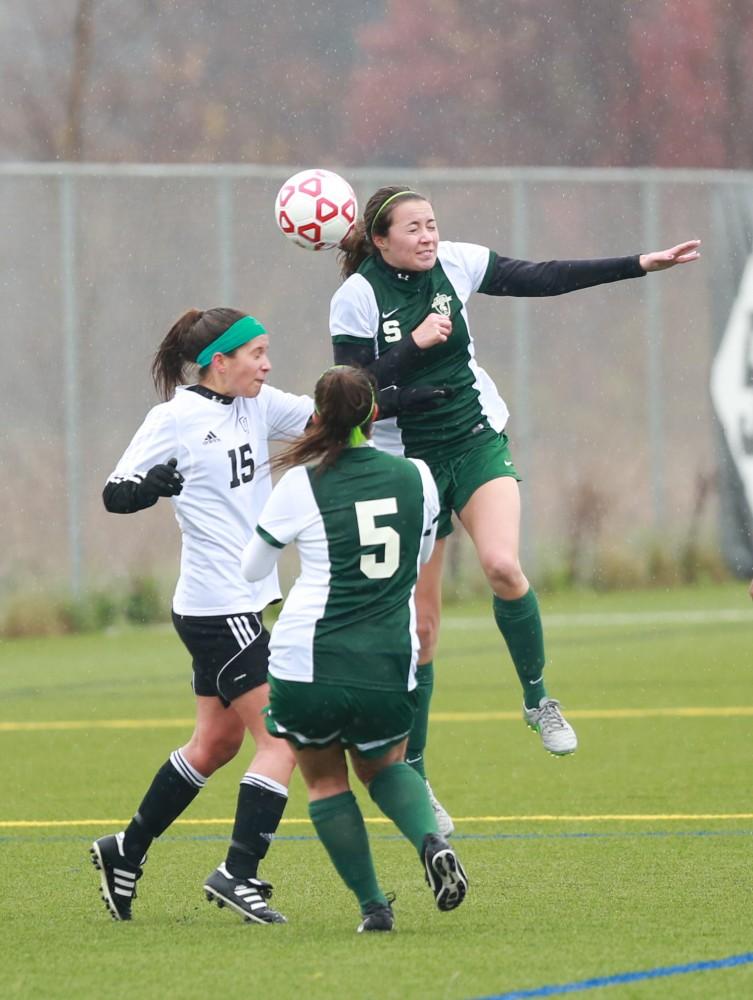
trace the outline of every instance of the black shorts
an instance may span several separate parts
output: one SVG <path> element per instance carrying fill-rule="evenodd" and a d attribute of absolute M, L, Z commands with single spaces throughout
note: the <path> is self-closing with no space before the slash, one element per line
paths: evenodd
<path fill-rule="evenodd" d="M 269 634 L 263 625 L 261 615 L 254 612 L 233 615 L 200 617 L 179 615 L 172 611 L 173 625 L 193 659 L 193 692 L 198 696 L 217 696 L 226 707 L 239 696 L 266 683 L 269 658 Z"/>

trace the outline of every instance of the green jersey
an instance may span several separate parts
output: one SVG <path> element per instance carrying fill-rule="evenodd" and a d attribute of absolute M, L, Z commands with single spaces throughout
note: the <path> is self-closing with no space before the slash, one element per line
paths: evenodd
<path fill-rule="evenodd" d="M 465 305 L 474 291 L 497 296 L 553 296 L 606 283 L 644 276 L 639 255 L 614 258 L 533 262 L 503 257 L 485 247 L 473 244 L 439 241 L 436 264 L 428 271 L 402 272 L 386 264 L 379 253 L 367 258 L 331 298 L 330 323 L 337 362 L 368 365 L 385 384 L 451 386 L 455 395 L 435 409 L 380 421 L 374 428 L 374 443 L 390 452 L 423 458 L 429 462 L 456 458 L 487 439 L 494 440 L 504 428 L 509 412 L 487 373 L 477 364 Z M 451 318 L 452 332 L 445 342 L 425 349 L 403 350 L 413 332 L 431 312 Z M 390 351 L 397 362 L 391 365 Z"/>
<path fill-rule="evenodd" d="M 335 343 L 372 340 L 376 359 L 412 333 L 430 313 L 435 312 L 452 319 L 452 333 L 445 343 L 421 352 L 401 374 L 400 385 L 451 385 L 455 395 L 436 409 L 380 421 L 374 426 L 373 437 L 376 446 L 392 453 L 419 457 L 429 461 L 456 456 L 489 435 L 502 432 L 509 412 L 490 377 L 477 363 L 465 305 L 473 292 L 484 291 L 497 254 L 479 245 L 440 241 L 436 265 L 425 272 L 400 272 L 385 264 L 379 254 L 366 258 L 356 274 L 350 276 L 333 296 L 330 315 L 330 329 Z"/>
<path fill-rule="evenodd" d="M 425 464 L 392 456 L 369 446 L 346 449 L 332 468 L 320 472 L 315 468 L 294 467 L 281 478 L 260 517 L 255 536 L 244 554 L 243 565 L 264 565 L 264 551 L 295 542 L 302 570 L 289 594 L 271 636 L 269 674 L 277 679 L 359 687 L 380 690 L 413 690 L 418 647 L 415 622 L 414 591 L 420 563 L 428 559 L 433 547 L 439 506 L 435 484 Z"/>

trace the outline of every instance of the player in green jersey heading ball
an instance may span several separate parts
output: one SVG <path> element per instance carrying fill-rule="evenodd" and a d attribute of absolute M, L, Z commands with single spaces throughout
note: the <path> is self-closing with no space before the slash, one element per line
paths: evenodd
<path fill-rule="evenodd" d="M 434 410 L 381 422 L 373 437 L 378 448 L 426 460 L 438 485 L 441 507 L 437 544 L 431 560 L 421 571 L 416 594 L 421 651 L 418 671 L 421 708 L 408 745 L 408 759 L 424 777 L 423 756 L 440 615 L 444 537 L 452 531 L 450 516 L 455 512 L 472 539 L 493 594 L 494 618 L 505 640 L 524 691 L 524 720 L 540 733 L 544 747 L 557 756 L 573 752 L 578 744 L 575 733 L 544 686 L 544 645 L 538 601 L 519 562 L 520 499 L 517 474 L 504 432 L 509 411 L 491 379 L 476 361 L 466 306 L 473 291 L 496 296 L 553 296 L 607 282 L 637 277 L 698 259 L 698 239 L 661 251 L 609 259 L 531 262 L 506 258 L 480 245 L 440 241 L 433 207 L 426 198 L 406 187 L 382 187 L 368 200 L 363 218 L 343 246 L 341 261 L 344 281 L 331 300 L 330 325 L 336 362 L 367 366 L 381 386 L 447 385 L 453 394 Z M 453 829 L 451 819 L 436 802 L 440 827 L 446 835 Z"/>

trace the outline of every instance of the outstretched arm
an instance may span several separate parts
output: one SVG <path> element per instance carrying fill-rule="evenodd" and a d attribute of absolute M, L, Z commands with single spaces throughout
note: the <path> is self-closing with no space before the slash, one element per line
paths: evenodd
<path fill-rule="evenodd" d="M 647 272 L 663 270 L 673 267 L 679 264 L 690 263 L 700 258 L 699 248 L 701 240 L 694 239 L 680 244 L 667 250 L 639 255 L 639 263 L 642 269 Z"/>
<path fill-rule="evenodd" d="M 502 257 L 495 255 L 488 272 L 479 289 L 482 293 L 499 296 L 534 297 L 554 296 L 606 283 L 644 276 L 649 271 L 660 270 L 698 259 L 700 240 L 691 240 L 667 250 L 618 258 L 533 262 Z"/>

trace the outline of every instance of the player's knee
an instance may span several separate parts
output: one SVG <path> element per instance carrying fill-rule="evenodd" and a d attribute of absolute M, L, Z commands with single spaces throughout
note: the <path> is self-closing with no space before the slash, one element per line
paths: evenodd
<path fill-rule="evenodd" d="M 192 760 L 197 761 L 194 765 L 201 773 L 207 777 L 233 759 L 238 753 L 243 742 L 243 733 L 238 736 L 234 734 L 223 734 L 202 738 L 191 745 L 190 752 Z"/>
<path fill-rule="evenodd" d="M 496 553 L 484 562 L 484 571 L 490 584 L 495 591 L 500 589 L 517 590 L 523 585 L 525 578 L 519 561 L 516 556 L 503 553 Z"/>
<path fill-rule="evenodd" d="M 426 662 L 427 659 L 431 659 L 437 644 L 439 632 L 439 615 L 428 614 L 430 615 L 420 615 L 417 622 L 417 632 L 420 645 L 420 652 L 419 656 L 420 662 Z"/>

